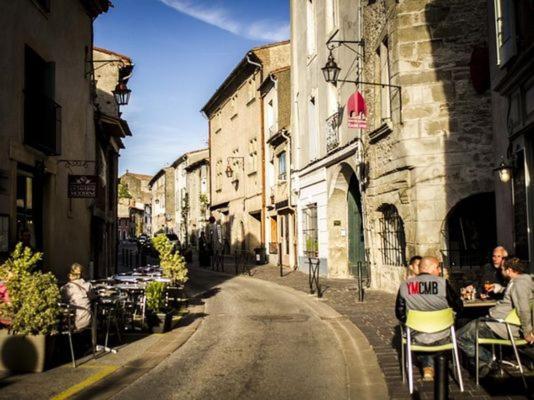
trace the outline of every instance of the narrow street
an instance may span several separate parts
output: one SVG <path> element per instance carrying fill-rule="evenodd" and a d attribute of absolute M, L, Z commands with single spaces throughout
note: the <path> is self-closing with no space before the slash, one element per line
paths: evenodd
<path fill-rule="evenodd" d="M 359 364 L 351 354 L 362 349 L 349 347 L 357 346 L 358 337 L 345 340 L 328 321 L 338 318 L 336 312 L 304 294 L 266 282 L 241 277 L 220 281 L 227 278 L 196 269 L 190 272 L 195 289 L 204 290 L 205 318 L 196 333 L 179 349 L 165 361 L 114 397 L 114 399 L 172 399 L 210 399 L 214 398 L 237 399 L 275 399 L 339 399 L 356 398 L 349 395 L 358 392 L 358 398 L 386 398 L 386 388 L 375 357 L 365 358 L 365 364 Z M 367 371 L 355 375 L 355 369 L 365 365 Z M 372 383 L 368 377 L 377 372 Z"/>

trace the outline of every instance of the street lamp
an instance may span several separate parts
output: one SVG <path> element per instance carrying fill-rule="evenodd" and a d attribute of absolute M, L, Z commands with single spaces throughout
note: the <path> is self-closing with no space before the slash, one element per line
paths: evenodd
<path fill-rule="evenodd" d="M 336 84 L 341 69 L 336 63 L 332 53 L 332 49 L 330 49 L 330 50 L 327 62 L 323 68 L 321 68 L 324 76 L 325 81 L 334 84 Z"/>
<path fill-rule="evenodd" d="M 499 178 L 502 183 L 508 183 L 510 180 L 512 176 L 512 166 L 504 162 L 504 157 L 501 157 L 501 162 L 498 167 L 493 170 L 497 171 L 499 175 Z"/>
<path fill-rule="evenodd" d="M 127 88 L 127 86 L 125 82 L 120 82 L 116 85 L 115 90 L 112 91 L 112 92 L 115 98 L 117 105 L 122 106 L 127 105 L 129 101 L 131 90 Z"/>

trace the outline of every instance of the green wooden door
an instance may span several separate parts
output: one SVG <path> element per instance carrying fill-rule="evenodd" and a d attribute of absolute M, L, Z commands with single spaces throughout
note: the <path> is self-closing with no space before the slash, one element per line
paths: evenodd
<path fill-rule="evenodd" d="M 355 264 L 359 261 L 365 261 L 365 250 L 363 224 L 361 205 L 361 198 L 358 186 L 357 176 L 353 175 L 350 181 L 347 201 L 348 217 L 348 222 L 349 264 Z"/>

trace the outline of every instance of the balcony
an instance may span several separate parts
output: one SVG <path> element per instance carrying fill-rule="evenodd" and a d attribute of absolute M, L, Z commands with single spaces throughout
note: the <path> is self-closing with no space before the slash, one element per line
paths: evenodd
<path fill-rule="evenodd" d="M 327 153 L 328 153 L 336 149 L 339 145 L 339 122 L 340 124 L 339 112 L 336 112 L 326 119 L 326 139 Z"/>
<path fill-rule="evenodd" d="M 33 92 L 25 92 L 24 127 L 24 143 L 29 146 L 41 151 L 47 155 L 55 156 L 61 154 L 61 107 L 51 99 L 41 94 Z"/>

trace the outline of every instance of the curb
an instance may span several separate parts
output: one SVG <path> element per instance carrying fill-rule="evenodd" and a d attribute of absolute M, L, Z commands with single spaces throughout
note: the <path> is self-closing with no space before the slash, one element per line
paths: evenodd
<path fill-rule="evenodd" d="M 119 393 L 151 370 L 167 358 L 189 340 L 190 337 L 197 331 L 203 320 L 203 316 L 192 320 L 190 324 L 184 327 L 179 327 L 167 333 L 161 335 L 161 339 L 148 348 L 141 356 L 119 367 L 111 373 L 103 376 L 101 379 L 90 384 L 64 398 L 81 400 L 82 399 L 89 399 L 93 400 L 102 399 L 108 399 Z M 204 305 L 196 305 L 188 308 L 189 313 L 181 319 L 181 323 L 187 322 L 204 311 Z"/>
<path fill-rule="evenodd" d="M 385 377 L 378 362 L 377 356 L 366 337 L 356 325 L 346 317 L 325 303 L 324 299 L 313 296 L 299 290 L 270 281 L 261 279 L 246 275 L 234 275 L 228 273 L 193 267 L 192 269 L 207 273 L 246 279 L 253 279 L 264 284 L 274 286 L 298 298 L 320 319 L 333 331 L 345 359 L 348 399 L 390 399 Z"/>

